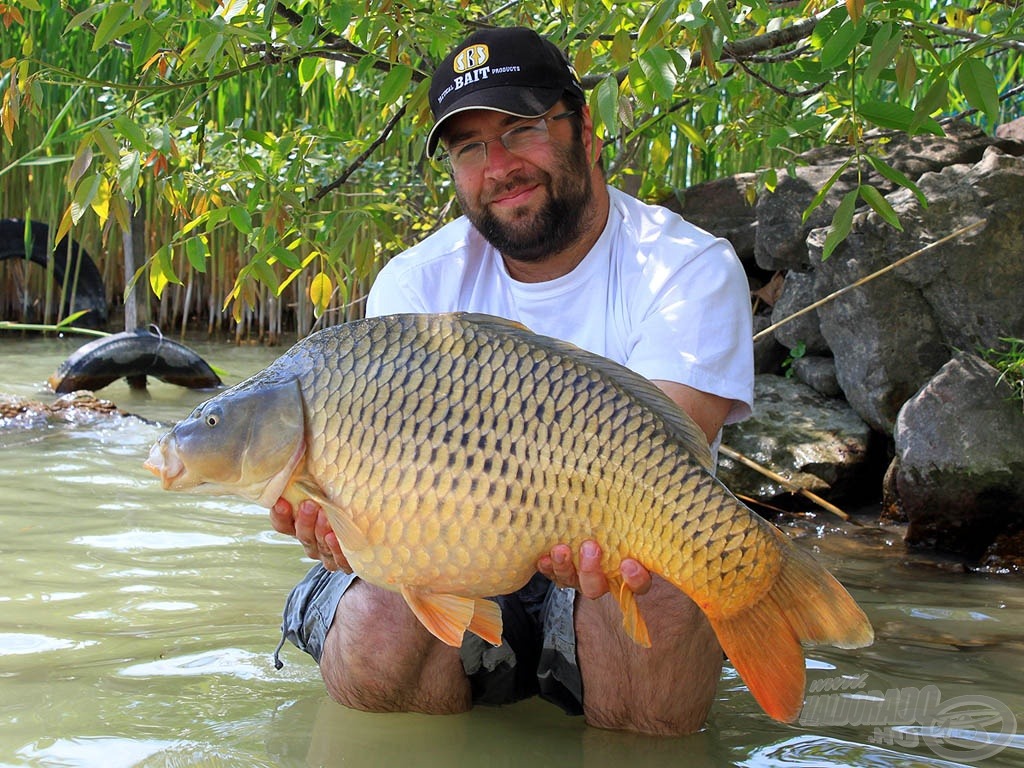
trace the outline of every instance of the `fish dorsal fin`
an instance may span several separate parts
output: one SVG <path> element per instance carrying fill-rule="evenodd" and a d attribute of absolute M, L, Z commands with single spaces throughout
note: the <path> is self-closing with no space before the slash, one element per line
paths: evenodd
<path fill-rule="evenodd" d="M 576 359 L 599 373 L 627 394 L 659 415 L 677 440 L 682 444 L 696 462 L 706 470 L 713 473 L 714 469 L 712 456 L 704 431 L 667 394 L 649 380 L 626 367 L 607 358 L 580 348 L 569 342 L 534 333 L 521 323 L 481 313 L 452 313 L 461 321 L 500 334 L 519 338 L 552 354 Z"/>
<path fill-rule="evenodd" d="M 463 636 L 468 629 L 495 645 L 501 644 L 502 621 L 499 607 L 494 602 L 455 595 L 428 592 L 402 585 L 400 592 L 413 612 L 426 629 L 443 642 L 454 647 L 461 647 Z"/>

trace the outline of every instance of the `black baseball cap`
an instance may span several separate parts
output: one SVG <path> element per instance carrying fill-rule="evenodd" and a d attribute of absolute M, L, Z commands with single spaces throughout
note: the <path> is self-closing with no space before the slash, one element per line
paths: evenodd
<path fill-rule="evenodd" d="M 457 113 L 472 109 L 489 109 L 524 118 L 540 116 L 550 110 L 567 89 L 584 98 L 582 86 L 570 62 L 559 48 L 528 27 L 481 29 L 468 37 L 447 56 L 434 73 L 429 93 L 430 105 L 435 122 L 427 138 L 427 156 L 434 154 L 439 140 L 439 130 L 444 120 Z"/>

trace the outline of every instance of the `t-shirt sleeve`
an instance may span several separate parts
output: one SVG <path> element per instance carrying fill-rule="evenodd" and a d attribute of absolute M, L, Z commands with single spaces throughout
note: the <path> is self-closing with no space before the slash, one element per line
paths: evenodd
<path fill-rule="evenodd" d="M 731 245 L 726 240 L 709 238 L 708 243 L 691 258 L 676 261 L 651 257 L 645 268 L 646 279 L 640 289 L 638 320 L 633 323 L 630 336 L 627 366 L 649 379 L 673 381 L 734 401 L 725 423 L 740 421 L 750 415 L 753 401 L 754 376 L 751 308 L 746 275 Z"/>

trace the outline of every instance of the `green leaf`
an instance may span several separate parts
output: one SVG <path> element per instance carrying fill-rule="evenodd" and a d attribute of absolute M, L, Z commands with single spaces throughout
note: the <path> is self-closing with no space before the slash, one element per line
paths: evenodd
<path fill-rule="evenodd" d="M 816 208 L 820 206 L 830 189 L 845 171 L 853 161 L 852 157 L 846 160 L 832 175 L 815 195 L 808 207 L 803 211 L 801 223 L 806 223 L 810 215 Z"/>
<path fill-rule="evenodd" d="M 185 248 L 186 256 L 192 268 L 201 273 L 206 273 L 206 261 L 209 255 L 209 251 L 203 236 L 194 236 L 185 241 Z"/>
<path fill-rule="evenodd" d="M 238 231 L 247 235 L 252 233 L 253 229 L 251 215 L 245 207 L 240 205 L 234 205 L 229 210 L 229 219 Z"/>
<path fill-rule="evenodd" d="M 945 135 L 941 126 L 933 118 L 928 118 L 922 121 L 917 121 L 913 111 L 899 104 L 877 101 L 866 101 L 861 104 L 859 110 L 861 116 L 879 127 L 905 131 L 912 134 L 922 131 L 941 136 Z"/>
<path fill-rule="evenodd" d="M 98 26 L 93 40 L 92 51 L 98 51 L 112 41 L 122 29 L 126 20 L 130 18 L 133 7 L 127 3 L 110 3 Z"/>
<path fill-rule="evenodd" d="M 822 67 L 826 69 L 834 69 L 847 61 L 853 51 L 864 36 L 867 26 L 865 22 L 855 24 L 851 21 L 847 20 L 823 45 L 820 56 Z"/>
<path fill-rule="evenodd" d="M 895 211 L 889 203 L 875 187 L 866 184 L 859 187 L 859 191 L 860 197 L 888 223 L 899 231 L 904 231 Z"/>
<path fill-rule="evenodd" d="M 609 136 L 616 136 L 619 128 L 618 121 L 619 97 L 618 83 L 614 75 L 609 75 L 600 82 L 596 88 L 592 97 L 592 104 L 599 124 L 603 126 L 605 134 Z"/>
<path fill-rule="evenodd" d="M 640 27 L 637 48 L 642 51 L 649 48 L 659 39 L 663 27 L 671 17 L 676 14 L 678 0 L 663 0 L 652 8 Z"/>
<path fill-rule="evenodd" d="M 323 71 L 322 60 L 312 56 L 308 56 L 300 61 L 298 68 L 298 77 L 303 93 L 305 93 L 316 78 L 319 73 Z"/>
<path fill-rule="evenodd" d="M 380 90 L 378 98 L 381 105 L 397 103 L 406 93 L 410 84 L 413 72 L 412 68 L 404 65 L 394 65 L 385 78 Z"/>
<path fill-rule="evenodd" d="M 673 59 L 663 47 L 657 47 L 647 51 L 639 57 L 639 65 L 647 82 L 663 100 L 668 101 L 672 98 L 678 78 L 678 74 L 675 67 Z"/>
<path fill-rule="evenodd" d="M 969 104 L 974 108 L 985 113 L 990 121 L 998 121 L 999 111 L 999 103 L 998 92 L 994 74 L 984 61 L 978 58 L 968 57 L 961 64 L 957 71 L 959 85 Z"/>
<path fill-rule="evenodd" d="M 869 61 L 862 76 L 863 85 L 870 89 L 874 84 L 879 74 L 893 62 L 901 42 L 901 36 L 894 34 L 895 28 L 893 24 L 887 22 L 879 28 L 871 42 Z"/>
<path fill-rule="evenodd" d="M 139 124 L 123 115 L 119 115 L 113 119 L 112 123 L 118 132 L 132 147 L 141 152 L 147 153 L 151 148 L 145 132 Z"/>
<path fill-rule="evenodd" d="M 922 207 L 927 207 L 927 200 L 923 193 L 915 183 L 902 173 L 888 164 L 881 158 L 870 155 L 866 155 L 869 162 L 876 171 L 885 178 L 902 187 L 909 189 L 915 196 Z"/>
<path fill-rule="evenodd" d="M 848 235 L 851 229 L 858 193 L 858 189 L 853 189 L 845 195 L 833 215 L 831 226 L 824 243 L 822 255 L 822 261 L 827 260 L 836 248 Z"/>

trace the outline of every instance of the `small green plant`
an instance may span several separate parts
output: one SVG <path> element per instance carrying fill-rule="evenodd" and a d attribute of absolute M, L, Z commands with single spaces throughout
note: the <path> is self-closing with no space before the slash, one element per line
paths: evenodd
<path fill-rule="evenodd" d="M 785 371 L 785 378 L 792 378 L 795 372 L 793 365 L 798 360 L 804 357 L 806 353 L 806 345 L 803 341 L 799 341 L 790 351 L 789 356 L 780 364 Z"/>
<path fill-rule="evenodd" d="M 985 360 L 991 365 L 1000 371 L 1000 381 L 1006 382 L 1012 389 L 1016 400 L 1020 401 L 1024 409 L 1024 340 L 1010 337 L 999 340 L 1008 346 L 1002 349 L 992 349 L 984 350 L 982 354 Z"/>

